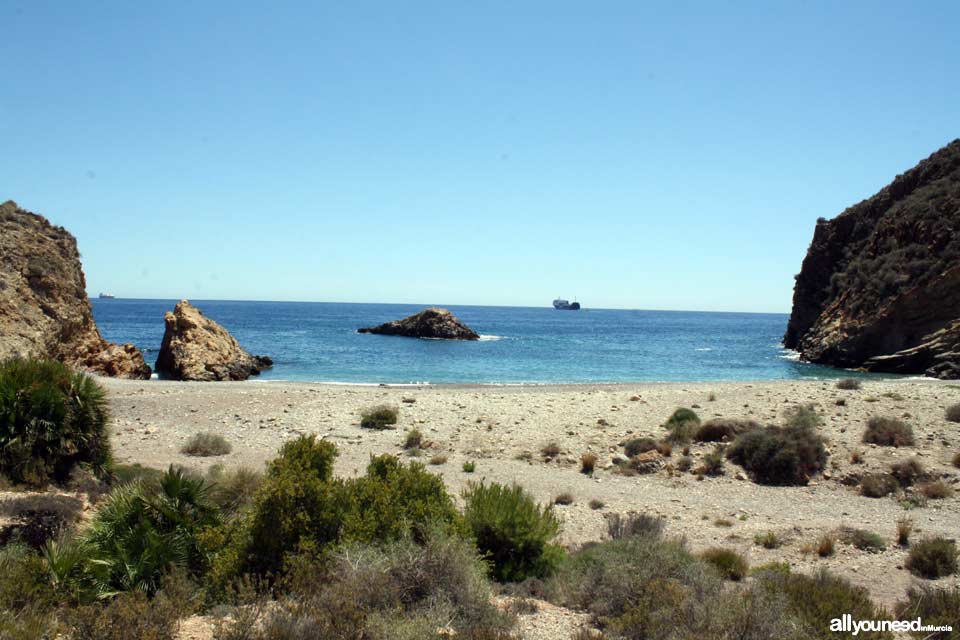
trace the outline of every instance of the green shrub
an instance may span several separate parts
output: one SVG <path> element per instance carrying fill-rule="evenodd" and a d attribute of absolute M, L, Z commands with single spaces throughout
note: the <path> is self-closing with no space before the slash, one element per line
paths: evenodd
<path fill-rule="evenodd" d="M 837 381 L 836 386 L 837 389 L 846 390 L 857 390 L 861 389 L 862 385 L 861 381 L 857 379 L 853 378 L 845 378 Z"/>
<path fill-rule="evenodd" d="M 901 420 L 895 418 L 875 416 L 869 419 L 867 427 L 863 435 L 863 442 L 886 446 L 902 447 L 914 445 L 914 437 L 912 428 Z"/>
<path fill-rule="evenodd" d="M 689 422 L 699 425 L 700 423 L 700 418 L 692 409 L 686 408 L 677 408 L 674 412 L 668 419 L 664 426 L 668 428 L 672 425 Z"/>
<path fill-rule="evenodd" d="M 784 426 L 793 430 L 813 430 L 823 424 L 823 418 L 817 411 L 813 404 L 807 404 L 805 405 L 795 405 L 788 408 L 784 413 Z"/>
<path fill-rule="evenodd" d="M 948 587 L 934 587 L 927 585 L 918 585 L 909 587 L 906 595 L 907 599 L 897 604 L 896 609 L 897 618 L 902 620 L 906 619 L 911 620 L 920 618 L 924 624 L 939 627 L 948 626 L 952 627 L 952 632 L 920 632 L 913 635 L 931 640 L 949 640 L 957 637 L 957 633 L 960 628 L 960 586 Z"/>
<path fill-rule="evenodd" d="M 496 483 L 471 483 L 463 493 L 464 505 L 464 516 L 480 550 L 492 563 L 491 571 L 496 580 L 503 582 L 518 582 L 530 577 L 544 578 L 554 570 L 562 556 L 562 550 L 554 542 L 560 531 L 560 522 L 550 506 L 541 506 L 518 485 L 506 486 Z"/>
<path fill-rule="evenodd" d="M 891 465 L 891 475 L 897 480 L 901 487 L 908 487 L 914 484 L 915 481 L 925 476 L 925 472 L 920 460 L 916 458 L 912 458 L 907 460 L 896 462 Z"/>
<path fill-rule="evenodd" d="M 724 471 L 724 451 L 722 446 L 718 445 L 710 452 L 704 455 L 702 464 L 699 470 L 703 475 L 716 476 L 723 475 Z"/>
<path fill-rule="evenodd" d="M 17 544 L 8 544 L 0 548 L 0 620 L 6 615 L 14 615 L 25 610 L 47 611 L 53 608 L 57 597 L 47 575 L 47 568 L 41 556 L 26 546 Z"/>
<path fill-rule="evenodd" d="M 423 443 L 423 434 L 417 429 L 411 429 L 407 434 L 402 447 L 406 450 L 417 449 L 421 448 Z"/>
<path fill-rule="evenodd" d="M 926 578 L 932 579 L 954 574 L 957 570 L 957 563 L 958 553 L 954 542 L 941 537 L 933 537 L 914 543 L 910 548 L 909 555 L 905 565 L 908 570 L 915 575 Z"/>
<path fill-rule="evenodd" d="M 207 474 L 207 478 L 210 483 L 209 499 L 226 515 L 233 515 L 252 505 L 256 494 L 262 484 L 264 477 L 263 473 L 243 466 L 225 470 L 220 466 L 213 466 Z"/>
<path fill-rule="evenodd" d="M 423 464 L 415 461 L 405 464 L 394 456 L 382 455 L 371 459 L 366 475 L 346 482 L 349 509 L 343 522 L 342 540 L 369 543 L 391 541 L 410 536 L 416 541 L 423 541 L 429 530 L 438 529 L 447 533 L 464 532 L 462 519 L 440 476 L 428 472 Z"/>
<path fill-rule="evenodd" d="M 607 529 L 610 539 L 617 540 L 633 536 L 648 536 L 652 538 L 659 538 L 664 530 L 666 523 L 663 517 L 631 512 L 624 515 L 617 513 L 606 514 Z"/>
<path fill-rule="evenodd" d="M 947 407 L 945 413 L 945 417 L 947 421 L 954 422 L 960 422 L 960 403 L 956 403 Z"/>
<path fill-rule="evenodd" d="M 783 543 L 779 536 L 774 531 L 769 531 L 762 534 L 757 533 L 754 537 L 755 543 L 767 549 L 775 549 L 780 547 Z"/>
<path fill-rule="evenodd" d="M 0 363 L 0 448 L 0 473 L 12 482 L 41 485 L 51 481 L 64 482 L 77 464 L 87 464 L 97 475 L 104 476 L 111 460 L 107 432 L 108 408 L 104 390 L 92 377 L 72 370 L 59 362 L 12 359 Z"/>
<path fill-rule="evenodd" d="M 325 439 L 317 440 L 314 435 L 308 436 L 302 435 L 297 438 L 284 443 L 280 449 L 278 457 L 268 463 L 268 476 L 277 477 L 286 472 L 315 474 L 320 481 L 329 481 L 332 477 L 334 461 L 338 454 L 335 445 Z"/>
<path fill-rule="evenodd" d="M 677 444 L 686 444 L 690 442 L 700 425 L 700 421 L 699 417 L 693 410 L 685 408 L 679 408 L 671 415 L 663 426 L 669 431 L 667 441 Z"/>
<path fill-rule="evenodd" d="M 640 454 L 657 449 L 657 443 L 653 438 L 645 437 L 640 438 L 634 438 L 624 443 L 624 447 L 625 455 L 629 457 L 633 457 Z"/>
<path fill-rule="evenodd" d="M 390 428 L 398 422 L 399 413 L 397 408 L 386 405 L 380 405 L 361 412 L 361 427 L 382 430 Z"/>
<path fill-rule="evenodd" d="M 733 550 L 716 547 L 708 549 L 701 553 L 700 557 L 709 564 L 714 567 L 723 578 L 732 581 L 740 581 L 748 574 L 748 564 L 745 558 L 740 554 Z"/>
<path fill-rule="evenodd" d="M 830 621 L 849 613 L 853 620 L 867 620 L 884 619 L 888 617 L 887 612 L 870 601 L 868 591 L 824 570 L 811 576 L 799 573 L 765 572 L 756 576 L 757 583 L 756 588 L 785 598 L 787 605 L 787 615 L 779 627 L 786 629 L 791 621 L 799 638 L 814 640 L 828 640 L 838 638 L 838 633 L 830 630 Z M 856 637 L 874 640 L 892 640 L 893 636 L 889 633 L 877 632 L 862 632 Z"/>
<path fill-rule="evenodd" d="M 742 433 L 756 429 L 761 426 L 754 421 L 750 420 L 727 419 L 720 418 L 710 420 L 704 423 L 698 428 L 692 439 L 697 442 L 719 442 L 727 440 L 732 440 Z"/>
<path fill-rule="evenodd" d="M 886 549 L 886 545 L 883 539 L 879 534 L 867 530 L 847 528 L 841 532 L 842 541 L 860 550 L 871 552 L 879 552 Z"/>
<path fill-rule="evenodd" d="M 811 420 L 805 413 L 805 417 L 796 419 L 794 425 L 783 427 L 766 427 L 741 434 L 727 450 L 727 457 L 747 470 L 757 483 L 770 485 L 805 485 L 813 475 L 820 472 L 825 466 L 827 455 L 823 440 L 811 427 L 799 423 Z"/>
<path fill-rule="evenodd" d="M 231 445 L 222 435 L 210 432 L 202 432 L 194 435 L 181 447 L 180 452 L 186 455 L 200 457 L 209 457 L 226 455 L 230 453 L 232 449 Z"/>
<path fill-rule="evenodd" d="M 866 474 L 861 480 L 860 489 L 861 495 L 873 498 L 881 498 L 891 494 L 897 491 L 899 484 L 892 474 L 882 473 Z"/>
<path fill-rule="evenodd" d="M 471 473 L 475 472 L 476 466 L 475 461 L 465 461 L 462 466 L 462 470 L 466 473 Z"/>
<path fill-rule="evenodd" d="M 216 637 L 221 640 L 298 640 L 302 638 L 361 638 L 373 640 L 416 640 L 439 637 L 438 629 L 447 629 L 449 634 L 468 639 L 508 640 L 514 617 L 493 605 L 490 584 L 486 578 L 486 566 L 469 542 L 460 538 L 431 535 L 422 546 L 407 540 L 376 546 L 351 544 L 334 551 L 325 560 L 297 563 L 290 580 L 291 593 L 272 607 L 253 607 L 254 616 L 227 622 Z"/>
<path fill-rule="evenodd" d="M 181 567 L 193 573 L 199 573 L 204 567 L 205 560 L 198 544 L 197 535 L 203 528 L 219 524 L 219 511 L 209 498 L 209 486 L 201 479 L 188 477 L 181 470 L 171 467 L 160 479 L 158 486 L 150 486 L 137 482 L 120 487 L 100 504 L 81 540 L 93 560 L 86 565 L 101 592 L 138 590 L 150 594 L 156 591 L 164 575 L 173 567 Z"/>

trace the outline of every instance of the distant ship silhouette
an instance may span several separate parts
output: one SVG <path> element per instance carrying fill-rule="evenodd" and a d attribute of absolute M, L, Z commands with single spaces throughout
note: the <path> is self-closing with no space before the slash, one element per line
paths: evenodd
<path fill-rule="evenodd" d="M 572 303 L 564 299 L 558 298 L 553 301 L 553 307 L 558 310 L 580 310 L 581 307 L 579 302 L 574 301 Z"/>

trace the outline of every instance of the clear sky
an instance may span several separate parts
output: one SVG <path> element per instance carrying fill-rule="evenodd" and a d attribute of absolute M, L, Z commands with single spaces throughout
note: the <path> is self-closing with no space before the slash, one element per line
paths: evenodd
<path fill-rule="evenodd" d="M 960 1 L 642 2 L 505 1 L 501 2 L 84 2 L 1 0 L 0 198 L 45 215 L 77 235 L 90 291 L 137 297 L 545 305 L 558 294 L 594 307 L 788 312 L 794 279 L 819 216 L 833 217 L 960 134 Z"/>

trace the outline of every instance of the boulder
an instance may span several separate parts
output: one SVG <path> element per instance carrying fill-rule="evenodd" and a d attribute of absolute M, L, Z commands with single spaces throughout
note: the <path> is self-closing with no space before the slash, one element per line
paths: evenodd
<path fill-rule="evenodd" d="M 399 320 L 386 323 L 373 327 L 359 329 L 358 333 L 366 333 L 421 338 L 457 340 L 479 340 L 479 335 L 461 322 L 448 309 L 436 308 L 429 308 L 423 311 Z"/>
<path fill-rule="evenodd" d="M 15 357 L 54 359 L 71 366 L 97 374 L 122 378 L 149 379 L 151 372 L 140 351 L 132 344 L 116 345 L 103 339 L 94 320 L 75 238 L 62 227 L 55 226 L 42 216 L 21 209 L 11 200 L 0 205 L 0 359 Z"/>
<path fill-rule="evenodd" d="M 928 375 L 941 378 L 960 378 L 960 140 L 954 141 L 897 178 L 874 196 L 851 207 L 832 220 L 818 219 L 812 242 L 796 280 L 792 310 L 784 340 L 785 347 L 797 350 L 804 361 L 873 371 Z"/>
<path fill-rule="evenodd" d="M 213 381 L 244 380 L 272 366 L 272 361 L 269 357 L 252 355 L 243 349 L 232 335 L 218 323 L 204 316 L 202 312 L 186 300 L 181 300 L 172 312 L 165 313 L 165 331 L 155 368 L 163 376 L 174 380 L 195 381 Z"/>

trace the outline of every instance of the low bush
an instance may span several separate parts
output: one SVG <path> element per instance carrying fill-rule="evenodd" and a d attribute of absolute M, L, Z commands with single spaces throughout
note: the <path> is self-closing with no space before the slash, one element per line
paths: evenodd
<path fill-rule="evenodd" d="M 255 496 L 263 481 L 264 475 L 259 471 L 246 467 L 241 466 L 226 470 L 220 465 L 211 468 L 207 474 L 207 479 L 210 484 L 208 497 L 220 510 L 225 516 L 231 516 L 251 506 Z"/>
<path fill-rule="evenodd" d="M 553 503 L 560 506 L 567 506 L 573 504 L 575 501 L 573 494 L 568 492 L 563 493 L 559 494 L 554 498 Z"/>
<path fill-rule="evenodd" d="M 586 452 L 581 457 L 581 473 L 589 475 L 594 473 L 596 463 L 598 459 L 597 455 L 591 452 Z"/>
<path fill-rule="evenodd" d="M 643 453 L 657 449 L 657 443 L 653 438 L 645 437 L 631 439 L 624 443 L 624 447 L 625 455 L 631 458 Z"/>
<path fill-rule="evenodd" d="M 863 436 L 863 442 L 884 446 L 892 446 L 897 447 L 914 445 L 914 437 L 912 427 L 897 418 L 875 416 L 870 418 Z"/>
<path fill-rule="evenodd" d="M 693 440 L 699 442 L 718 442 L 732 440 L 737 436 L 743 433 L 759 428 L 759 424 L 751 420 L 727 419 L 713 419 L 704 423 L 698 428 L 693 437 Z"/>
<path fill-rule="evenodd" d="M 956 403 L 947 407 L 945 411 L 945 417 L 947 421 L 954 422 L 960 422 L 960 403 Z"/>
<path fill-rule="evenodd" d="M 412 429 L 407 433 L 403 445 L 404 450 L 419 449 L 423 446 L 423 434 L 417 429 Z"/>
<path fill-rule="evenodd" d="M 734 581 L 740 581 L 748 574 L 748 564 L 745 558 L 740 554 L 733 550 L 717 547 L 706 550 L 700 554 L 701 558 L 716 569 L 723 579 Z"/>
<path fill-rule="evenodd" d="M 481 552 L 490 560 L 492 576 L 500 582 L 518 582 L 530 577 L 544 578 L 553 572 L 562 557 L 562 549 L 554 542 L 560 531 L 560 522 L 550 506 L 541 506 L 518 485 L 507 486 L 496 483 L 486 484 L 471 483 L 463 493 L 465 521 Z"/>
<path fill-rule="evenodd" d="M 679 458 L 676 465 L 677 470 L 681 472 L 687 472 L 692 468 L 694 460 L 688 454 Z"/>
<path fill-rule="evenodd" d="M 686 444 L 692 441 L 693 437 L 700 425 L 700 418 L 692 409 L 684 408 L 678 408 L 668 419 L 663 426 L 670 432 L 666 439 L 673 444 Z"/>
<path fill-rule="evenodd" d="M 931 640 L 950 640 L 956 638 L 960 625 L 960 586 L 946 587 L 935 587 L 927 585 L 916 585 L 910 587 L 906 594 L 906 600 L 898 603 L 896 607 L 897 618 L 901 620 L 913 620 L 920 617 L 924 625 L 939 627 L 950 626 L 953 632 L 942 631 L 933 633 L 923 632 L 914 635 Z"/>
<path fill-rule="evenodd" d="M 58 596 L 47 577 L 48 571 L 43 558 L 27 546 L 18 544 L 8 544 L 0 548 L 0 620 L 6 615 L 13 616 L 25 610 L 48 611 L 54 607 Z"/>
<path fill-rule="evenodd" d="M 765 572 L 756 576 L 756 589 L 776 595 L 786 600 L 786 610 L 783 620 L 779 621 L 778 629 L 792 629 L 795 637 L 813 640 L 833 640 L 839 635 L 830 629 L 830 621 L 845 614 L 851 614 L 853 620 L 875 620 L 888 618 L 886 611 L 872 602 L 866 589 L 852 584 L 824 569 L 810 576 L 801 573 Z M 861 632 L 856 637 L 874 640 L 892 640 L 893 636 L 888 632 Z M 779 632 L 771 637 L 781 637 Z"/>
<path fill-rule="evenodd" d="M 380 546 L 348 545 L 332 552 L 326 559 L 298 562 L 290 578 L 291 592 L 274 606 L 245 607 L 255 614 L 224 623 L 216 640 L 298 640 L 302 638 L 362 638 L 372 640 L 416 640 L 450 636 L 481 640 L 507 640 L 516 618 L 494 606 L 485 565 L 469 542 L 458 538 L 430 535 L 421 546 L 405 540 Z"/>
<path fill-rule="evenodd" d="M 952 459 L 952 465 L 957 468 L 960 468 L 960 452 L 957 452 Z"/>
<path fill-rule="evenodd" d="M 465 461 L 462 466 L 463 472 L 468 473 L 473 473 L 476 468 L 475 462 L 471 461 Z"/>
<path fill-rule="evenodd" d="M 398 408 L 386 405 L 379 405 L 361 412 L 361 418 L 360 427 L 381 430 L 391 428 L 397 424 L 399 416 Z"/>
<path fill-rule="evenodd" d="M 824 534 L 818 541 L 815 547 L 815 550 L 818 556 L 823 557 L 829 557 L 833 555 L 835 551 L 835 537 L 831 534 Z"/>
<path fill-rule="evenodd" d="M 862 385 L 861 381 L 857 379 L 853 378 L 845 378 L 837 381 L 836 386 L 837 389 L 846 390 L 857 390 L 861 389 Z"/>
<path fill-rule="evenodd" d="M 445 455 L 439 454 L 431 457 L 429 461 L 429 465 L 437 466 L 445 464 L 448 460 L 448 457 Z"/>
<path fill-rule="evenodd" d="M 913 520 L 907 517 L 903 517 L 896 520 L 897 542 L 901 547 L 905 547 L 909 545 L 910 536 L 913 530 Z"/>
<path fill-rule="evenodd" d="M 36 485 L 66 481 L 77 464 L 86 464 L 99 476 L 105 476 L 110 462 L 110 452 L 107 433 L 108 409 L 105 391 L 91 376 L 76 372 L 58 362 L 14 359 L 0 362 L 0 445 L 0 473 L 12 482 Z"/>
<path fill-rule="evenodd" d="M 925 476 L 925 471 L 919 459 L 915 458 L 912 458 L 891 464 L 890 469 L 891 475 L 897 480 L 901 487 L 908 487 L 914 484 L 915 481 Z"/>
<path fill-rule="evenodd" d="M 88 556 L 86 570 L 93 578 L 97 590 L 101 593 L 135 590 L 153 594 L 171 567 L 179 567 L 198 575 L 205 566 L 205 558 L 199 545 L 198 534 L 205 528 L 217 525 L 220 521 L 220 512 L 210 499 L 210 487 L 204 480 L 187 476 L 182 470 L 171 467 L 160 479 L 156 487 L 137 482 L 120 487 L 101 503 L 91 520 L 80 541 Z"/>
<path fill-rule="evenodd" d="M 601 510 L 606 507 L 606 503 L 602 500 L 594 498 L 589 501 L 589 507 L 593 510 Z"/>
<path fill-rule="evenodd" d="M 784 426 L 789 429 L 796 430 L 813 430 L 823 424 L 823 417 L 817 412 L 816 407 L 812 404 L 790 406 L 784 413 Z"/>
<path fill-rule="evenodd" d="M 849 528 L 843 530 L 842 535 L 843 541 L 857 549 L 870 552 L 878 552 L 886 549 L 886 545 L 882 537 L 877 533 L 862 529 L 853 529 Z"/>
<path fill-rule="evenodd" d="M 710 452 L 704 455 L 702 464 L 698 470 L 702 475 L 715 476 L 723 475 L 724 471 L 724 451 L 721 446 L 717 446 Z"/>
<path fill-rule="evenodd" d="M 796 424 L 784 427 L 768 427 L 742 433 L 727 450 L 727 457 L 744 468 L 757 483 L 769 485 L 805 485 L 811 477 L 820 472 L 825 466 L 827 455 L 823 439 L 811 427 L 800 424 L 812 420 L 804 413 L 805 418 L 796 418 Z M 803 407 L 799 407 L 800 413 L 805 411 Z"/>
<path fill-rule="evenodd" d="M 872 498 L 881 498 L 891 494 L 897 491 L 899 484 L 893 475 L 885 473 L 875 473 L 866 475 L 861 479 L 860 488 L 861 495 Z"/>
<path fill-rule="evenodd" d="M 560 455 L 563 449 L 555 442 L 550 442 L 541 447 L 541 454 L 544 458 L 549 460 L 554 458 Z"/>
<path fill-rule="evenodd" d="M 954 542 L 941 537 L 935 537 L 916 542 L 911 546 L 905 566 L 912 574 L 925 578 L 933 579 L 956 573 L 958 553 Z"/>
<path fill-rule="evenodd" d="M 607 529 L 610 539 L 617 540 L 633 536 L 648 536 L 652 538 L 659 538 L 662 534 L 666 524 L 665 518 L 658 516 L 652 516 L 648 514 L 631 512 L 624 515 L 617 513 L 606 514 Z"/>
<path fill-rule="evenodd" d="M 230 453 L 232 448 L 228 441 L 220 434 L 208 432 L 202 432 L 194 435 L 181 447 L 180 452 L 185 455 L 201 457 L 209 457 L 226 455 Z"/>
<path fill-rule="evenodd" d="M 767 549 L 777 549 L 784 543 L 776 533 L 772 531 L 769 531 L 764 533 L 755 535 L 754 538 L 755 543 Z"/>
<path fill-rule="evenodd" d="M 938 481 L 927 482 L 920 485 L 918 487 L 919 492 L 926 498 L 931 499 L 945 499 L 951 497 L 954 489 L 941 480 L 936 480 Z"/>

